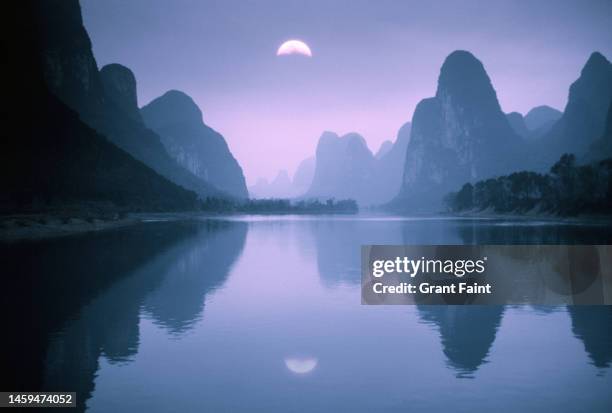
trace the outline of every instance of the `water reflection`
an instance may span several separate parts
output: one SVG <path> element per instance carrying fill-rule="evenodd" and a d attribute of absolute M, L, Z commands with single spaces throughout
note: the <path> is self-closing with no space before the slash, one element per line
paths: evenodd
<path fill-rule="evenodd" d="M 490 219 L 415 218 L 369 217 L 365 219 L 318 219 L 302 222 L 302 225 L 308 226 L 316 245 L 317 261 L 322 282 L 329 287 L 345 284 L 358 284 L 360 280 L 360 245 L 436 245 L 551 244 L 605 244 L 612 243 L 612 227 L 593 224 L 578 224 L 570 222 L 540 221 L 517 219 L 508 220 Z"/>
<path fill-rule="evenodd" d="M 401 243 L 401 226 L 389 221 L 370 221 L 321 219 L 311 222 L 308 228 L 312 233 L 316 246 L 318 268 L 322 283 L 329 288 L 344 284 L 355 285 L 360 283 L 361 277 L 361 270 L 360 245 L 371 244 L 386 244 Z"/>
<path fill-rule="evenodd" d="M 143 305 L 158 322 L 173 332 L 185 331 L 201 316 L 207 292 L 221 285 L 227 276 L 230 265 L 241 253 L 247 229 L 246 224 L 214 221 L 196 222 L 149 223 L 127 229 L 43 243 L 31 243 L 3 246 L 3 256 L 9 257 L 8 267 L 16 288 L 23 292 L 18 301 L 10 297 L 2 297 L 22 310 L 10 312 L 13 316 L 8 325 L 29 322 L 16 341 L 3 342 L 1 354 L 9 356 L 8 371 L 16 373 L 3 388 L 13 390 L 76 391 L 79 410 L 84 410 L 86 400 L 92 393 L 100 356 L 104 356 L 110 363 L 128 363 L 138 351 L 140 312 Z M 47 288 L 27 289 L 37 276 Z M 22 362 L 28 363 L 35 359 L 38 363 L 24 370 Z M 18 281 L 23 274 L 28 281 Z"/>
<path fill-rule="evenodd" d="M 492 220 L 467 220 L 454 227 L 461 241 L 460 244 L 492 245 L 501 244 L 515 245 L 538 244 L 608 244 L 612 239 L 612 231 L 610 226 L 593 223 L 580 223 L 557 221 L 539 221 L 527 219 L 511 219 L 505 220 L 496 219 Z"/>
<path fill-rule="evenodd" d="M 457 377 L 473 377 L 473 373 L 486 361 L 500 325 L 505 308 L 501 306 L 440 306 L 418 305 L 418 311 L 423 322 L 434 326 L 438 329 L 444 354 L 447 358 L 449 366 L 457 371 Z"/>
<path fill-rule="evenodd" d="M 41 389 L 49 337 L 60 330 L 67 320 L 75 316 L 79 310 L 116 281 L 121 279 L 159 253 L 179 241 L 193 235 L 194 229 L 182 226 L 171 226 L 162 229 L 155 226 L 145 225 L 127 229 L 100 233 L 77 237 L 38 242 L 0 245 L 4 275 L 1 296 L 2 312 L 7 330 L 12 332 L 0 343 L 3 371 L 11 374 L 2 376 L 4 389 L 17 390 Z M 29 354 L 27 358 L 14 357 L 18 354 Z"/>
<path fill-rule="evenodd" d="M 609 226 L 556 222 L 552 221 L 468 219 L 423 219 L 389 220 L 382 218 L 362 220 L 317 221 L 310 225 L 316 244 L 317 262 L 323 285 L 332 288 L 345 284 L 357 285 L 360 279 L 360 269 L 356 265 L 360 260 L 360 245 L 467 244 L 609 244 L 612 240 L 612 231 Z M 418 313 L 424 323 L 434 326 L 438 331 L 448 366 L 455 371 L 458 377 L 472 377 L 481 365 L 486 362 L 500 325 L 505 309 L 501 306 L 439 306 L 417 305 Z M 572 329 L 576 337 L 583 341 L 587 352 L 597 367 L 608 367 L 612 356 L 612 311 L 612 307 L 577 307 L 569 306 L 568 310 L 572 320 Z M 568 255 L 567 269 L 573 290 L 581 292 L 587 287 L 573 281 L 572 264 L 575 260 L 588 260 L 598 264 L 597 249 L 585 246 L 578 256 Z M 515 272 L 531 289 L 532 301 L 544 293 L 528 278 L 524 268 Z M 559 311 L 560 307 L 548 306 L 533 306 L 534 313 L 544 315 Z M 587 285 L 593 290 L 592 294 L 601 294 L 605 287 L 591 283 Z M 535 249 L 533 260 L 544 262 L 548 259 Z M 507 257 L 503 265 L 514 265 L 513 257 Z M 578 281 L 590 281 L 590 277 L 577 277 Z M 593 273 L 598 271 L 594 266 Z"/>
<path fill-rule="evenodd" d="M 585 350 L 594 365 L 599 368 L 608 368 L 612 362 L 612 306 L 569 306 L 568 311 L 571 318 L 573 334 L 583 342 Z"/>
<path fill-rule="evenodd" d="M 318 363 L 318 358 L 308 357 L 303 358 L 299 357 L 287 357 L 284 361 L 287 368 L 292 372 L 296 374 L 305 374 L 310 372 L 315 369 Z"/>
<path fill-rule="evenodd" d="M 459 244 L 465 242 L 491 242 L 498 235 L 511 244 L 513 235 L 504 235 L 505 229 L 485 228 L 496 223 L 465 220 L 286 219 L 249 222 L 219 220 L 185 223 L 156 223 L 118 231 L 44 243 L 1 248 L 11 284 L 2 290 L 2 305 L 11 333 L 0 345 L 10 377 L 12 389 L 74 390 L 80 394 L 78 411 L 85 409 L 86 398 L 89 411 L 267 411 L 395 411 L 418 410 L 446 411 L 450 405 L 469 412 L 476 404 L 484 410 L 531 411 L 603 411 L 612 405 L 609 394 L 612 339 L 610 307 L 557 307 L 361 306 L 359 302 L 360 244 Z M 520 242 L 542 236 L 560 243 L 609 243 L 611 234 L 595 229 L 586 232 L 525 228 Z M 570 381 L 575 390 L 570 397 L 561 397 Z M 538 400 L 518 397 L 532 392 Z"/>
<path fill-rule="evenodd" d="M 178 335 L 185 332 L 195 324 L 203 315 L 207 294 L 221 286 L 227 277 L 231 267 L 242 251 L 246 235 L 247 225 L 243 223 L 231 223 L 227 221 L 206 221 L 204 229 L 198 233 L 196 237 L 174 254 L 165 272 L 172 275 L 164 277 L 159 286 L 147 296 L 143 303 L 143 308 L 155 321 L 159 325 L 164 327 L 173 334 Z"/>

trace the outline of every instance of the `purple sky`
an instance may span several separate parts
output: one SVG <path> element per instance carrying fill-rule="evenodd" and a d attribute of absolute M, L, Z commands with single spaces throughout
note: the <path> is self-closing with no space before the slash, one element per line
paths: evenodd
<path fill-rule="evenodd" d="M 569 87 L 592 51 L 597 50 L 612 58 L 612 1 L 415 1 L 309 0 L 249 1 L 81 0 L 85 25 L 92 39 L 99 66 L 115 62 L 126 65 L 134 71 L 138 82 L 139 104 L 143 105 L 170 89 L 179 89 L 191 95 L 202 109 L 206 123 L 224 135 L 233 153 L 243 167 L 249 186 L 259 177 L 272 178 L 281 168 L 293 172 L 301 160 L 313 154 L 320 134 L 326 129 L 341 133 L 354 131 L 362 134 L 374 152 L 384 139 L 394 139 L 399 126 L 411 119 L 415 105 L 422 99 L 434 95 L 439 69 L 446 55 L 456 49 L 470 50 L 483 62 L 496 90 L 504 111 L 525 111 L 543 103 L 563 110 Z M 312 48 L 313 57 L 275 56 L 276 49 L 282 42 L 292 38 L 302 39 Z"/>

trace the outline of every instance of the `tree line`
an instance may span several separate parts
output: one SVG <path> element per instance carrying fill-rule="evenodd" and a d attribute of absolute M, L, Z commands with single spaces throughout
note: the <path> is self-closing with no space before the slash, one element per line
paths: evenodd
<path fill-rule="evenodd" d="M 574 154 L 564 154 L 550 169 L 549 173 L 542 174 L 530 171 L 522 171 L 498 177 L 465 184 L 459 191 L 448 194 L 445 198 L 445 204 L 450 212 L 485 211 L 497 213 L 523 213 L 527 212 L 550 213 L 565 216 L 572 216 L 584 214 L 596 214 L 609 215 L 612 211 L 612 157 L 593 164 L 577 165 Z"/>
<path fill-rule="evenodd" d="M 292 201 L 288 199 L 251 199 L 239 201 L 225 198 L 207 198 L 201 205 L 201 210 L 210 212 L 237 213 L 272 214 L 352 214 L 358 213 L 358 205 L 356 201 L 351 199 L 341 200 L 329 199 L 323 202 L 317 199 Z"/>

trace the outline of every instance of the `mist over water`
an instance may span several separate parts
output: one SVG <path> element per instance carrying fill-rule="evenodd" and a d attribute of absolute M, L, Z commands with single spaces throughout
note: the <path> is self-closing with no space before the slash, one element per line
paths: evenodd
<path fill-rule="evenodd" d="M 18 382 L 25 389 L 79 391 L 78 411 L 185 411 L 281 412 L 290 411 L 404 411 L 412 409 L 471 411 L 609 411 L 611 407 L 612 311 L 610 307 L 551 307 L 361 306 L 360 301 L 360 246 L 364 244 L 400 244 L 573 243 L 606 244 L 612 241 L 610 228 L 545 221 L 502 221 L 442 218 L 344 217 L 243 217 L 183 222 L 152 222 L 119 230 L 50 241 L 0 246 L 10 273 L 19 274 L 1 294 L 7 327 L 20 332 L 2 340 L 1 354 L 12 354 L 14 370 L 27 369 Z M 38 274 L 43 287 L 26 294 L 31 277 Z M 24 291 L 18 297 L 9 291 Z"/>

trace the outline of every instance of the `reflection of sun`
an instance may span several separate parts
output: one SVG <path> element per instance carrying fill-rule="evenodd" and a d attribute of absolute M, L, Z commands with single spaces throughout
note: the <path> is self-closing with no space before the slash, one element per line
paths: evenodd
<path fill-rule="evenodd" d="M 318 363 L 317 358 L 309 357 L 302 358 L 294 357 L 287 357 L 284 361 L 287 368 L 292 372 L 296 374 L 305 374 L 310 372 L 315 369 Z"/>

